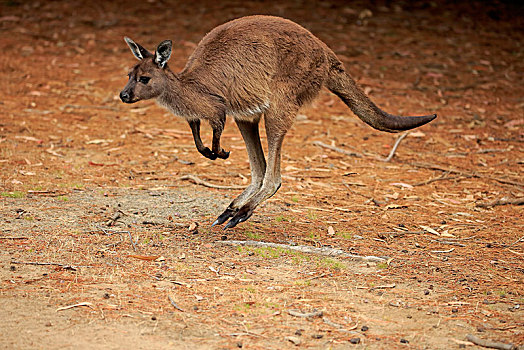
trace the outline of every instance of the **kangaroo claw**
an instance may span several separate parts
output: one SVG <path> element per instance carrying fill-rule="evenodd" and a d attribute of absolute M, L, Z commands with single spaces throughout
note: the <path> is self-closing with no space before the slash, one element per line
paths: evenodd
<path fill-rule="evenodd" d="M 207 147 L 202 150 L 199 150 L 201 154 L 205 157 L 209 159 L 214 160 L 217 158 L 217 154 L 212 151 L 212 150 Z"/>
<path fill-rule="evenodd" d="M 220 225 L 227 221 L 227 220 L 235 215 L 236 212 L 237 211 L 228 207 L 215 221 L 212 225 L 212 227 L 216 225 Z"/>
<path fill-rule="evenodd" d="M 245 207 L 244 207 L 236 213 L 226 225 L 225 224 L 224 230 L 235 227 L 238 224 L 247 220 L 252 215 L 253 211 Z"/>
<path fill-rule="evenodd" d="M 219 158 L 223 159 L 227 159 L 229 157 L 230 153 L 229 151 L 224 151 L 226 150 L 222 149 L 217 153 L 216 153 L 218 157 Z"/>

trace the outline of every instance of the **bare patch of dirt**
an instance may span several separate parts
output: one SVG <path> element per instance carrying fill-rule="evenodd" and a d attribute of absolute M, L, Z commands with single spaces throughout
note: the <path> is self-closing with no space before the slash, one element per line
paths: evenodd
<path fill-rule="evenodd" d="M 523 198 L 523 41 L 521 8 L 510 4 L 426 2 L 410 3 L 324 2 L 320 5 L 294 2 L 203 2 L 168 4 L 164 2 L 9 2 L 1 4 L 0 72 L 5 79 L 0 86 L 0 346 L 7 348 L 293 348 L 299 346 L 312 348 L 447 349 L 463 347 L 467 334 L 517 345 L 524 343 L 522 205 L 483 205 L 501 199 L 517 200 Z M 171 67 L 179 71 L 202 36 L 215 26 L 233 18 L 256 13 L 280 15 L 301 23 L 332 47 L 375 102 L 393 114 L 440 114 L 438 119 L 405 137 L 390 163 L 376 159 L 388 156 L 397 136 L 373 130 L 354 117 L 343 103 L 326 91 L 310 106 L 302 111 L 284 144 L 282 189 L 258 209 L 249 221 L 227 232 L 209 226 L 240 190 L 210 189 L 183 179 L 189 173 L 216 185 L 248 185 L 249 165 L 241 136 L 229 120 L 223 138 L 223 147 L 232 152 L 228 160 L 209 161 L 197 154 L 188 126 L 150 101 L 131 106 L 119 103 L 118 95 L 134 59 L 122 39 L 126 34 L 151 49 L 168 37 L 176 42 Z M 379 263 L 301 253 L 288 249 L 239 247 L 221 244 L 225 240 L 248 240 L 341 249 L 355 255 L 384 257 Z M 355 158 L 318 145 L 318 141 L 364 155 Z M 211 131 L 204 126 L 203 137 L 210 143 Z M 313 317 L 299 317 L 296 312 L 317 314 Z"/>

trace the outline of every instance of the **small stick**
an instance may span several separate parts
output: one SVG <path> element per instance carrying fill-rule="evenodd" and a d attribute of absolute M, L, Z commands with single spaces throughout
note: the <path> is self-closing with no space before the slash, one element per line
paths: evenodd
<path fill-rule="evenodd" d="M 521 237 L 516 241 L 509 246 L 510 247 L 524 240 L 524 236 Z"/>
<path fill-rule="evenodd" d="M 315 310 L 311 312 L 304 313 L 300 311 L 295 309 L 290 309 L 292 310 L 288 310 L 288 314 L 289 314 L 296 317 L 311 318 L 316 317 L 320 317 L 323 315 L 323 311 L 321 310 Z"/>
<path fill-rule="evenodd" d="M 322 278 L 328 275 L 331 275 L 327 273 L 323 273 L 323 274 L 311 277 L 305 280 L 307 281 L 311 281 L 317 279 Z"/>
<path fill-rule="evenodd" d="M 194 175 L 189 174 L 183 176 L 178 179 L 181 180 L 189 180 L 194 182 L 199 185 L 201 185 L 207 187 L 218 189 L 244 189 L 244 186 L 240 186 L 232 185 L 234 186 L 216 185 L 205 181 Z"/>
<path fill-rule="evenodd" d="M 128 233 L 130 240 L 131 243 L 133 247 L 134 252 L 135 251 L 137 251 L 136 243 L 134 242 L 130 231 L 124 231 Z"/>
<path fill-rule="evenodd" d="M 380 159 L 384 162 L 389 162 L 393 157 L 400 143 L 409 133 L 409 131 L 408 131 L 399 136 L 396 141 L 394 145 L 387 158 L 383 159 Z"/>
<path fill-rule="evenodd" d="M 343 325 L 337 323 L 330 320 L 326 317 L 323 317 L 322 319 L 324 323 L 325 323 L 339 330 L 340 331 L 347 332 Z"/>
<path fill-rule="evenodd" d="M 523 205 L 524 203 L 524 197 L 513 199 L 505 198 L 506 197 L 490 202 L 477 202 L 476 205 L 478 207 L 482 207 L 484 208 L 497 206 L 502 205 Z"/>
<path fill-rule="evenodd" d="M 377 289 L 386 289 L 395 288 L 396 286 L 396 284 L 391 284 L 387 285 L 381 285 L 373 287 L 357 286 L 356 289 L 368 289 L 372 290 Z"/>
<path fill-rule="evenodd" d="M 29 239 L 28 237 L 20 236 L 17 237 L 13 236 L 6 236 L 4 237 L 0 237 L 0 239 L 4 239 L 17 240 Z"/>
<path fill-rule="evenodd" d="M 92 303 L 86 302 L 82 302 L 80 303 L 71 305 L 59 308 L 55 311 L 57 312 L 73 308 L 83 306 L 87 306 L 91 308 L 93 308 Z"/>
<path fill-rule="evenodd" d="M 243 246 L 264 247 L 270 247 L 280 249 L 285 249 L 314 254 L 329 256 L 333 256 L 345 258 L 349 258 L 361 261 L 372 262 L 383 262 L 387 261 L 387 258 L 374 256 L 363 256 L 350 254 L 343 251 L 339 249 L 324 247 L 319 248 L 310 246 L 303 246 L 299 245 L 295 246 L 290 245 L 267 242 L 251 241 L 225 240 L 227 241 L 216 241 L 216 243 L 235 246 L 239 245 Z"/>
<path fill-rule="evenodd" d="M 481 174 L 475 173 L 470 173 L 459 170 L 454 169 L 436 164 L 424 163 L 411 163 L 411 165 L 420 168 L 443 171 L 445 172 L 452 173 L 467 177 L 484 178 L 496 181 L 501 183 L 513 185 L 520 187 L 524 187 L 524 183 L 519 182 L 496 177 L 489 176 Z"/>
<path fill-rule="evenodd" d="M 470 334 L 469 333 L 466 337 L 467 340 L 470 341 L 475 344 L 483 347 L 496 349 L 503 350 L 513 350 L 517 348 L 512 344 L 509 344 L 487 340 L 482 339 Z"/>
<path fill-rule="evenodd" d="M 446 172 L 446 173 L 439 177 L 430 179 L 425 181 L 420 182 L 412 185 L 413 186 L 421 186 L 425 185 L 438 181 L 453 180 L 461 178 L 468 178 L 471 176 L 446 176 L 450 173 L 448 172 Z"/>
<path fill-rule="evenodd" d="M 50 266 L 57 266 L 61 267 L 65 269 L 69 269 L 75 271 L 77 270 L 78 266 L 68 265 L 58 263 L 46 262 L 32 262 L 14 261 L 9 262 L 12 264 L 22 264 L 31 265 Z M 84 267 L 91 267 L 89 266 L 81 266 Z"/>
<path fill-rule="evenodd" d="M 452 248 L 448 250 L 436 250 L 430 251 L 433 253 L 449 253 L 454 251 L 455 249 L 456 248 Z"/>
<path fill-rule="evenodd" d="M 460 243 L 451 241 L 435 240 L 430 240 L 433 242 L 437 242 L 443 244 L 453 245 L 461 247 L 465 247 L 465 245 Z"/>
<path fill-rule="evenodd" d="M 168 298 L 173 307 L 178 310 L 182 312 L 186 312 L 183 309 L 178 306 L 171 296 L 172 295 L 168 295 Z"/>
<path fill-rule="evenodd" d="M 314 141 L 313 144 L 314 145 L 332 150 L 333 151 L 344 154 L 345 155 L 352 156 L 360 158 L 364 157 L 363 156 L 363 154 L 355 152 L 351 152 L 340 148 L 338 147 L 329 145 L 324 143 L 320 141 Z"/>

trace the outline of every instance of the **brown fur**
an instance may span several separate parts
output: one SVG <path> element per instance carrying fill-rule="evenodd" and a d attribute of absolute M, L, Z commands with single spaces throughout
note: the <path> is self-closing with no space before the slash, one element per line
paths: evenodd
<path fill-rule="evenodd" d="M 330 48 L 307 30 L 294 22 L 282 18 L 267 16 L 251 16 L 237 19 L 218 26 L 203 38 L 180 73 L 175 74 L 165 64 L 171 52 L 171 42 L 161 42 L 154 55 L 130 40 L 126 40 L 136 56 L 143 59 L 131 70 L 129 81 L 121 94 L 123 101 L 129 103 L 144 99 L 156 98 L 159 103 L 178 115 L 187 119 L 193 132 L 197 149 L 208 158 L 226 158 L 230 154 L 220 148 L 220 136 L 224 126 L 226 114 L 232 116 L 236 122 L 246 143 L 252 171 L 252 183 L 226 210 L 215 223 L 221 224 L 231 218 L 225 228 L 232 227 L 248 218 L 260 202 L 272 196 L 280 186 L 280 154 L 283 138 L 291 126 L 299 108 L 316 97 L 324 85 L 339 97 L 364 121 L 376 129 L 392 132 L 409 129 L 422 125 L 434 119 L 436 115 L 416 117 L 397 117 L 382 111 L 368 98 L 346 72 L 343 65 Z M 212 151 L 202 145 L 199 134 L 200 120 L 207 120 L 213 128 L 213 138 Z M 268 158 L 267 167 L 258 134 L 258 124 L 263 114 L 268 138 Z M 136 82 L 142 75 L 151 78 L 147 85 Z"/>

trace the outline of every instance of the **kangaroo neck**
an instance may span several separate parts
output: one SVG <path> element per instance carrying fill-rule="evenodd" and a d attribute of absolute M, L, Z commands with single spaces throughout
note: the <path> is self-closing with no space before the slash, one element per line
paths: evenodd
<path fill-rule="evenodd" d="M 175 74 L 168 70 L 165 88 L 157 100 L 160 104 L 169 110 L 174 114 L 189 120 L 206 119 L 212 119 L 216 117 L 221 117 L 225 115 L 225 107 L 223 98 L 220 96 L 211 92 L 202 82 L 187 76 L 180 74 Z"/>
<path fill-rule="evenodd" d="M 202 117 L 200 110 L 202 109 L 200 106 L 206 98 L 195 82 L 184 79 L 179 75 L 169 71 L 166 73 L 167 77 L 166 82 L 166 86 L 161 94 L 157 99 L 160 105 L 162 105 L 176 115 L 189 119 L 198 119 Z"/>

